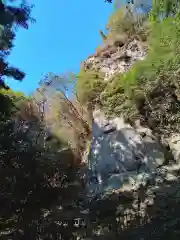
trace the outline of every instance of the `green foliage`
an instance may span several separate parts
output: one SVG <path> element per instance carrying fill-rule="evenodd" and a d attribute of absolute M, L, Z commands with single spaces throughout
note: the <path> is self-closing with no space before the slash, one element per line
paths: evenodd
<path fill-rule="evenodd" d="M 105 34 L 104 34 L 102 30 L 99 30 L 99 33 L 102 39 L 102 41 L 105 41 L 107 38 Z"/>
<path fill-rule="evenodd" d="M 79 74 L 77 75 L 77 79 L 76 90 L 79 101 L 84 104 L 89 104 L 93 106 L 93 105 L 97 100 L 98 102 L 99 95 L 103 90 L 105 88 L 106 84 L 103 80 L 103 75 L 99 73 L 88 71 L 81 70 Z"/>
<path fill-rule="evenodd" d="M 116 9 L 112 15 L 110 16 L 107 24 L 106 27 L 108 31 L 108 33 L 107 37 L 112 38 L 118 35 L 126 35 L 129 37 L 137 37 L 141 40 L 145 41 L 147 38 L 148 33 L 149 31 L 149 27 L 147 23 L 147 15 L 136 14 L 133 14 L 132 10 L 126 6 L 125 7 L 121 7 Z"/>
<path fill-rule="evenodd" d="M 30 23 L 28 22 L 33 20 L 30 15 L 32 6 L 30 6 L 25 2 L 27 1 L 20 1 L 19 5 L 14 6 L 12 5 L 12 1 L 4 1 L 0 0 L 0 77 L 1 87 L 5 87 L 3 85 L 3 80 L 5 76 L 8 77 L 12 77 L 17 80 L 21 80 L 23 79 L 25 75 L 22 71 L 15 67 L 10 65 L 6 60 L 6 58 L 10 53 L 13 47 L 13 42 L 16 36 L 16 29 L 20 27 L 27 29 L 29 24 Z"/>
<path fill-rule="evenodd" d="M 20 107 L 23 102 L 28 99 L 23 95 L 25 94 L 22 93 L 13 91 L 9 89 L 0 89 L 0 100 L 1 104 L 0 111 L 0 121 L 5 121 L 9 118 L 15 115 L 16 114 Z"/>
<path fill-rule="evenodd" d="M 0 89 L 0 94 L 1 94 L 8 97 L 13 101 L 15 105 L 20 106 L 22 101 L 25 99 L 27 99 L 29 98 L 25 96 L 24 93 L 11 90 L 12 89 Z"/>
<path fill-rule="evenodd" d="M 152 9 L 150 13 L 150 16 L 151 20 L 156 21 L 161 20 L 159 19 L 170 17 L 175 15 L 176 14 L 178 10 L 179 0 L 153 0 L 152 3 Z"/>
<path fill-rule="evenodd" d="M 178 14 L 176 16 L 167 18 L 160 22 L 155 22 L 152 26 L 152 31 L 149 40 L 149 44 L 150 48 L 149 53 L 145 60 L 136 63 L 129 72 L 116 78 L 113 82 L 109 84 L 101 95 L 102 104 L 107 112 L 112 115 L 113 114 L 124 115 L 128 119 L 134 120 L 132 119 L 143 116 L 147 122 L 149 118 L 156 120 L 156 127 L 162 130 L 167 129 L 167 133 L 170 133 L 170 129 L 174 128 L 178 131 L 180 125 L 179 120 L 178 96 L 173 100 L 174 97 L 179 90 L 179 77 L 177 73 L 180 66 L 179 62 L 180 60 L 180 18 Z"/>
<path fill-rule="evenodd" d="M 52 210 L 53 203 L 58 201 L 59 206 L 64 206 L 69 201 L 73 201 L 78 190 L 69 190 L 69 186 L 77 177 L 77 166 L 74 161 L 75 157 L 72 151 L 55 137 L 49 134 L 43 123 L 36 118 L 36 121 L 32 121 L 30 117 L 26 118 L 22 117 L 21 106 L 27 103 L 27 109 L 30 110 L 28 106 L 29 100 L 19 93 L 8 90 L 1 89 L 0 96 L 1 105 L 0 112 L 0 169 L 1 181 L 0 198 L 1 208 L 0 213 L 1 217 L 0 221 L 1 223 L 0 234 L 1 238 L 6 238 L 6 234 L 10 239 L 25 239 L 30 238 L 34 239 L 41 238 L 46 238 L 51 239 L 52 233 L 48 226 L 57 226 L 48 219 L 43 217 L 44 211 Z M 61 236 L 67 232 L 62 229 Z M 57 235 L 57 229 L 56 229 L 54 239 Z M 58 199 L 61 195 L 62 200 Z M 32 113 L 29 110 L 29 115 Z"/>

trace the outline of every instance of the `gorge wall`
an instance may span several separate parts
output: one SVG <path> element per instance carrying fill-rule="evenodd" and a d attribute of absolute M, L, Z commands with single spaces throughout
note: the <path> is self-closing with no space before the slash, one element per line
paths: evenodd
<path fill-rule="evenodd" d="M 163 168 L 167 160 L 163 145 L 153 134 L 152 130 L 146 127 L 142 127 L 139 120 L 135 121 L 134 126 L 126 123 L 123 117 L 107 118 L 101 109 L 96 106 L 93 112 L 92 135 L 92 140 L 90 149 L 87 160 L 90 171 L 89 174 L 88 186 L 91 194 L 95 194 L 102 192 L 127 189 L 131 190 L 137 187 L 141 184 L 145 184 L 150 179 L 155 179 L 155 175 L 160 171 L 164 172 Z M 132 67 L 135 62 L 144 60 L 148 52 L 147 47 L 135 39 L 130 39 L 123 43 L 121 41 L 105 45 L 95 54 L 90 56 L 82 65 L 85 71 L 91 70 L 104 73 L 104 81 L 111 81 L 115 75 L 125 73 Z M 167 139 L 168 144 L 172 151 L 175 159 L 178 161 L 179 157 L 179 135 L 172 134 L 170 138 Z"/>

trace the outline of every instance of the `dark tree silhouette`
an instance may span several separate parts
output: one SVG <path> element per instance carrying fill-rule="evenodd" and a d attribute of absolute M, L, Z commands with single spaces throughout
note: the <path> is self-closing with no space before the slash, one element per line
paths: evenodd
<path fill-rule="evenodd" d="M 21 2 L 18 7 L 16 6 L 8 5 L 8 1 L 7 0 L 4 4 L 4 1 L 0 0 L 0 83 L 1 87 L 5 87 L 3 81 L 4 77 L 11 77 L 15 79 L 16 80 L 21 80 L 25 77 L 25 73 L 15 67 L 10 65 L 7 61 L 6 59 L 9 54 L 10 54 L 13 47 L 13 42 L 16 36 L 16 32 L 17 28 L 23 28 L 28 29 L 29 23 L 30 22 L 34 21 L 34 20 L 31 16 L 31 10 L 32 6 L 30 6 L 24 1 Z"/>

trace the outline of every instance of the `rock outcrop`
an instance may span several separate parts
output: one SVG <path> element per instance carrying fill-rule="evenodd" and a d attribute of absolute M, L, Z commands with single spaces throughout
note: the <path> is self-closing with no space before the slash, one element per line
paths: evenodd
<path fill-rule="evenodd" d="M 96 194 L 99 192 L 103 192 L 126 188 L 131 189 L 147 182 L 148 180 L 158 176 L 160 172 L 164 174 L 163 166 L 166 161 L 166 153 L 160 141 L 153 135 L 151 130 L 142 126 L 137 122 L 136 127 L 133 127 L 126 123 L 122 117 L 107 119 L 100 109 L 96 108 L 93 113 L 92 136 L 92 140 L 89 154 L 88 155 L 88 166 L 90 170 L 88 180 L 88 188 L 92 194 Z M 84 61 L 82 66 L 86 71 L 91 70 L 101 72 L 105 74 L 104 81 L 108 81 L 117 74 L 122 74 L 129 70 L 136 61 L 145 59 L 148 49 L 135 39 L 130 39 L 125 43 L 111 44 L 103 48 L 98 52 Z M 173 135 L 166 141 L 173 154 L 172 156 L 178 163 L 180 154 L 179 149 L 180 137 Z"/>
<path fill-rule="evenodd" d="M 164 161 L 163 152 L 150 135 L 142 136 L 144 133 L 139 133 L 129 125 L 125 124 L 122 118 L 116 118 L 108 121 L 100 110 L 96 110 L 93 114 L 92 141 L 88 158 L 88 164 L 90 169 L 88 182 L 91 190 L 98 191 L 102 191 L 109 188 L 121 188 L 124 182 L 130 179 L 131 185 L 135 183 L 137 179 L 137 171 L 139 174 L 138 179 L 142 178 L 142 172 L 147 173 L 152 170 L 163 164 Z M 129 70 L 136 61 L 144 59 L 147 53 L 147 48 L 135 39 L 130 39 L 125 41 L 121 38 L 102 46 L 95 54 L 91 56 L 85 61 L 82 64 L 83 69 L 88 71 L 89 70 L 104 73 L 104 81 L 108 81 L 117 74 L 123 73 Z M 150 151 L 152 147 L 154 151 Z"/>
<path fill-rule="evenodd" d="M 92 134 L 93 138 L 89 155 L 89 167 L 92 172 L 92 177 L 90 180 L 91 188 L 96 192 L 122 188 L 128 185 L 130 187 L 136 187 L 136 184 L 145 183 L 156 169 L 163 165 L 165 161 L 164 155 L 162 147 L 153 136 L 149 130 L 145 128 L 134 128 L 124 122 L 122 118 L 116 118 L 109 120 L 106 119 L 104 115 L 99 109 L 93 112 L 93 119 Z"/>
<path fill-rule="evenodd" d="M 143 46 L 140 42 L 134 39 L 128 41 L 124 44 L 120 43 L 116 45 L 112 44 L 108 45 L 103 48 L 97 53 L 91 56 L 85 61 L 82 63 L 82 67 L 86 70 L 90 69 L 92 70 L 101 72 L 105 74 L 105 76 L 104 80 L 107 81 L 111 79 L 114 75 L 128 71 L 136 61 L 144 59 L 147 53 L 147 47 Z"/>
<path fill-rule="evenodd" d="M 167 141 L 170 148 L 175 161 L 176 161 L 177 165 L 178 164 L 180 163 L 180 134 L 172 134 Z"/>

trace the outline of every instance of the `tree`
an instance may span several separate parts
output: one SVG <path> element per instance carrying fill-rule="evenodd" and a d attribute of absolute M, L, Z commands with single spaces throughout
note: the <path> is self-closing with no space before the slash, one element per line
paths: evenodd
<path fill-rule="evenodd" d="M 107 38 L 114 38 L 118 35 L 122 35 L 121 36 L 125 35 L 129 37 L 136 37 L 143 41 L 147 40 L 148 27 L 147 24 L 147 16 L 146 14 L 138 13 L 135 12 L 132 7 L 131 8 L 128 4 L 115 9 L 115 10 L 111 16 L 109 17 L 108 22 L 106 26 L 106 28 L 108 31 Z"/>
<path fill-rule="evenodd" d="M 51 73 L 48 73 L 40 83 L 40 87 L 36 91 L 34 94 L 34 100 L 36 105 L 43 113 L 44 123 L 62 140 L 69 143 L 69 144 L 76 152 L 79 158 L 83 152 L 85 148 L 86 140 L 90 139 L 91 131 L 91 125 L 87 111 L 84 106 L 83 107 L 75 93 L 71 97 L 67 97 L 67 89 L 74 87 L 74 78 L 72 74 L 70 75 L 62 76 Z"/>
<path fill-rule="evenodd" d="M 0 169 L 1 179 L 0 198 L 1 208 L 0 212 L 1 218 L 0 236 L 5 239 L 8 238 L 13 239 L 46 239 L 51 239 L 51 235 L 56 234 L 67 235 L 67 233 L 72 234 L 72 230 L 68 229 L 66 233 L 66 228 L 62 226 L 60 233 L 58 225 L 50 217 L 46 217 L 46 211 L 56 209 L 56 204 L 64 207 L 68 200 L 72 203 L 76 198 L 77 190 L 69 190 L 69 186 L 75 180 L 77 180 L 77 166 L 74 165 L 74 155 L 67 145 L 65 150 L 64 145 L 51 133 L 51 138 L 47 139 L 47 131 L 41 113 L 32 99 L 28 99 L 19 93 L 17 94 L 10 90 L 2 89 L 0 95 L 0 100 L 4 108 L 0 108 Z M 64 221 L 63 216 L 59 216 L 60 220 Z M 57 228 L 54 233 L 53 228 Z"/>
<path fill-rule="evenodd" d="M 120 4 L 121 3 L 126 5 L 130 7 L 133 12 L 137 11 L 136 10 L 136 9 L 140 9 L 145 13 L 149 13 L 151 10 L 151 15 L 154 20 L 161 19 L 165 17 L 166 19 L 166 17 L 174 15 L 176 13 L 179 6 L 179 0 L 126 0 L 125 2 L 121 0 L 116 0 L 115 3 L 116 8 L 119 8 Z M 109 3 L 113 1 L 108 1 Z"/>
<path fill-rule="evenodd" d="M 152 20 L 158 20 L 166 18 L 170 16 L 174 16 L 178 10 L 180 1 L 178 0 L 162 0 L 156 1 L 158 0 L 153 0 L 152 3 L 152 9 L 151 14 Z"/>
<path fill-rule="evenodd" d="M 105 34 L 104 34 L 102 30 L 99 30 L 100 35 L 103 41 L 105 41 L 107 38 Z"/>
<path fill-rule="evenodd" d="M 1 0 L 0 1 L 0 77 L 1 87 L 5 87 L 3 80 L 4 80 L 4 77 L 11 77 L 15 79 L 16 80 L 21 80 L 25 77 L 25 73 L 15 67 L 10 65 L 7 61 L 6 59 L 9 54 L 10 54 L 13 47 L 13 42 L 16 36 L 16 32 L 17 28 L 23 28 L 28 29 L 30 20 L 31 22 L 35 20 L 31 17 L 31 10 L 32 6 L 30 6 L 25 2 L 27 1 L 21 1 L 21 5 L 20 3 L 19 6 L 12 6 L 12 3 L 11 5 L 9 0 L 5 2 L 9 2 L 9 5 Z"/>

